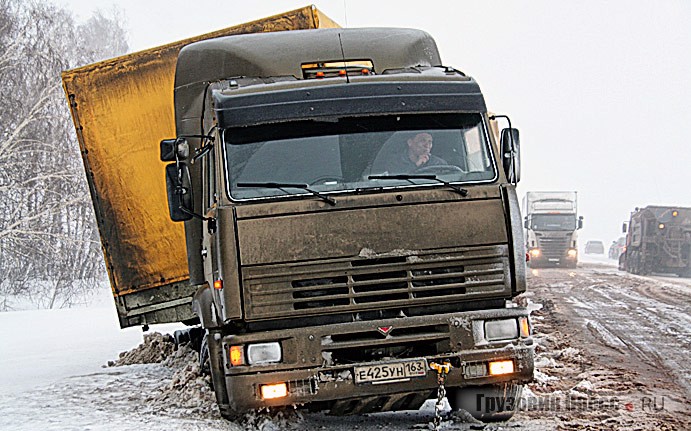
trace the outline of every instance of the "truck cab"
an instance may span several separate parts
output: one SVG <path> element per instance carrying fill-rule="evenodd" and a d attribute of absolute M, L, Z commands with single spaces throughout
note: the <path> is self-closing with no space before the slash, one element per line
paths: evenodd
<path fill-rule="evenodd" d="M 619 269 L 635 274 L 647 275 L 653 272 L 664 273 L 673 273 L 683 277 L 691 277 L 691 208 L 685 207 L 661 206 L 652 205 L 642 208 L 636 208 L 631 214 L 629 221 L 622 226 L 622 232 L 626 234 L 624 251 L 619 255 Z"/>
<path fill-rule="evenodd" d="M 203 368 L 209 370 L 221 414 L 230 419 L 251 409 L 303 405 L 341 415 L 416 408 L 437 395 L 443 380 L 452 408 L 467 410 L 481 420 L 504 420 L 514 414 L 522 385 L 533 378 L 533 342 L 528 310 L 511 301 L 525 291 L 525 245 L 515 187 L 520 177 L 519 135 L 506 116 L 488 114 L 478 82 L 453 67 L 443 65 L 434 40 L 425 32 L 408 29 L 308 29 L 338 26 L 314 8 L 309 7 L 63 73 L 63 81 L 81 148 L 118 315 L 122 327 L 172 322 L 191 324 Z"/>
<path fill-rule="evenodd" d="M 578 260 L 577 230 L 583 227 L 583 217 L 577 215 L 577 197 L 576 192 L 560 192 L 527 192 L 524 201 L 525 218 L 524 223 L 526 243 L 531 268 L 554 267 L 576 268 Z"/>
<path fill-rule="evenodd" d="M 442 65 L 433 38 L 417 29 L 331 29 L 234 36 L 198 42 L 180 50 L 175 81 L 176 138 L 162 141 L 162 160 L 172 162 L 166 167 L 170 218 L 185 222 L 191 284 L 199 286 L 192 305 L 205 330 L 211 371 L 221 411 L 229 418 L 248 409 L 297 404 L 320 406 L 338 414 L 417 408 L 437 392 L 437 377 L 429 365 L 446 363 L 452 368 L 447 377 L 448 395 L 455 407 L 473 410 L 468 390 L 513 397 L 532 376 L 532 343 L 527 311 L 509 302 L 525 290 L 524 249 L 515 184 L 519 176 L 518 131 L 510 127 L 497 134 L 496 117 L 489 117 L 478 83 L 460 71 Z M 479 419 L 509 418 L 514 409 L 475 411 Z"/>

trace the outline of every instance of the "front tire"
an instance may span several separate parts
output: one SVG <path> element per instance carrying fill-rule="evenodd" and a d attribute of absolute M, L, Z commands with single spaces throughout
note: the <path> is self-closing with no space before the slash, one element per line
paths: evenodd
<path fill-rule="evenodd" d="M 522 393 L 523 385 L 512 383 L 505 383 L 500 384 L 454 388 L 449 388 L 447 392 L 447 397 L 450 405 L 453 410 L 464 410 L 471 414 L 474 418 L 486 422 L 508 421 L 518 409 L 520 398 Z"/>
<path fill-rule="evenodd" d="M 223 358 L 223 352 L 220 332 L 208 330 L 202 340 L 199 357 L 201 367 L 203 372 L 207 372 L 211 374 L 211 381 L 221 415 L 228 420 L 232 420 L 236 419 L 240 416 L 240 412 L 235 411 L 231 406 L 229 401 L 224 369 Z"/>

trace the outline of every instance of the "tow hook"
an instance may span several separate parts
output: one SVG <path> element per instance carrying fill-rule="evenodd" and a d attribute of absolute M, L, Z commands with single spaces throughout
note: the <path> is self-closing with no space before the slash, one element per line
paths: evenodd
<path fill-rule="evenodd" d="M 443 407 L 443 400 L 446 395 L 446 391 L 444 385 L 446 376 L 452 367 L 451 362 L 445 361 L 440 364 L 434 362 L 430 362 L 429 365 L 431 369 L 437 372 L 437 382 L 438 386 L 437 401 L 435 405 L 435 417 L 433 422 L 434 430 L 439 430 L 441 423 L 441 414 Z"/>

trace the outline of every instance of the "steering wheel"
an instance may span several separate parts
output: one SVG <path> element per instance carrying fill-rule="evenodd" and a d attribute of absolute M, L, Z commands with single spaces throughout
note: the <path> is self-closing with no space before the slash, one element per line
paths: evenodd
<path fill-rule="evenodd" d="M 467 173 L 463 169 L 455 165 L 445 164 L 445 165 L 442 164 L 438 165 L 431 165 L 423 166 L 415 170 L 414 173 L 418 174 L 433 173 L 456 173 L 454 172 L 461 173 Z"/>

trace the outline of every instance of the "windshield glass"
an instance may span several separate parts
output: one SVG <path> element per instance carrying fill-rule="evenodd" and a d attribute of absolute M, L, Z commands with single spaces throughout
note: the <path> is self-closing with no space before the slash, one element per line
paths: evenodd
<path fill-rule="evenodd" d="M 576 230 L 576 217 L 572 214 L 542 214 L 540 215 L 533 215 L 531 218 L 531 227 L 533 230 L 544 231 L 569 230 Z"/>
<path fill-rule="evenodd" d="M 443 182 L 454 183 L 493 181 L 496 176 L 482 119 L 479 114 L 437 114 L 433 115 L 409 115 L 350 118 L 333 118 L 326 121 L 293 122 L 232 129 L 226 129 L 223 134 L 231 198 L 242 199 L 323 193 L 428 185 L 439 185 Z"/>

